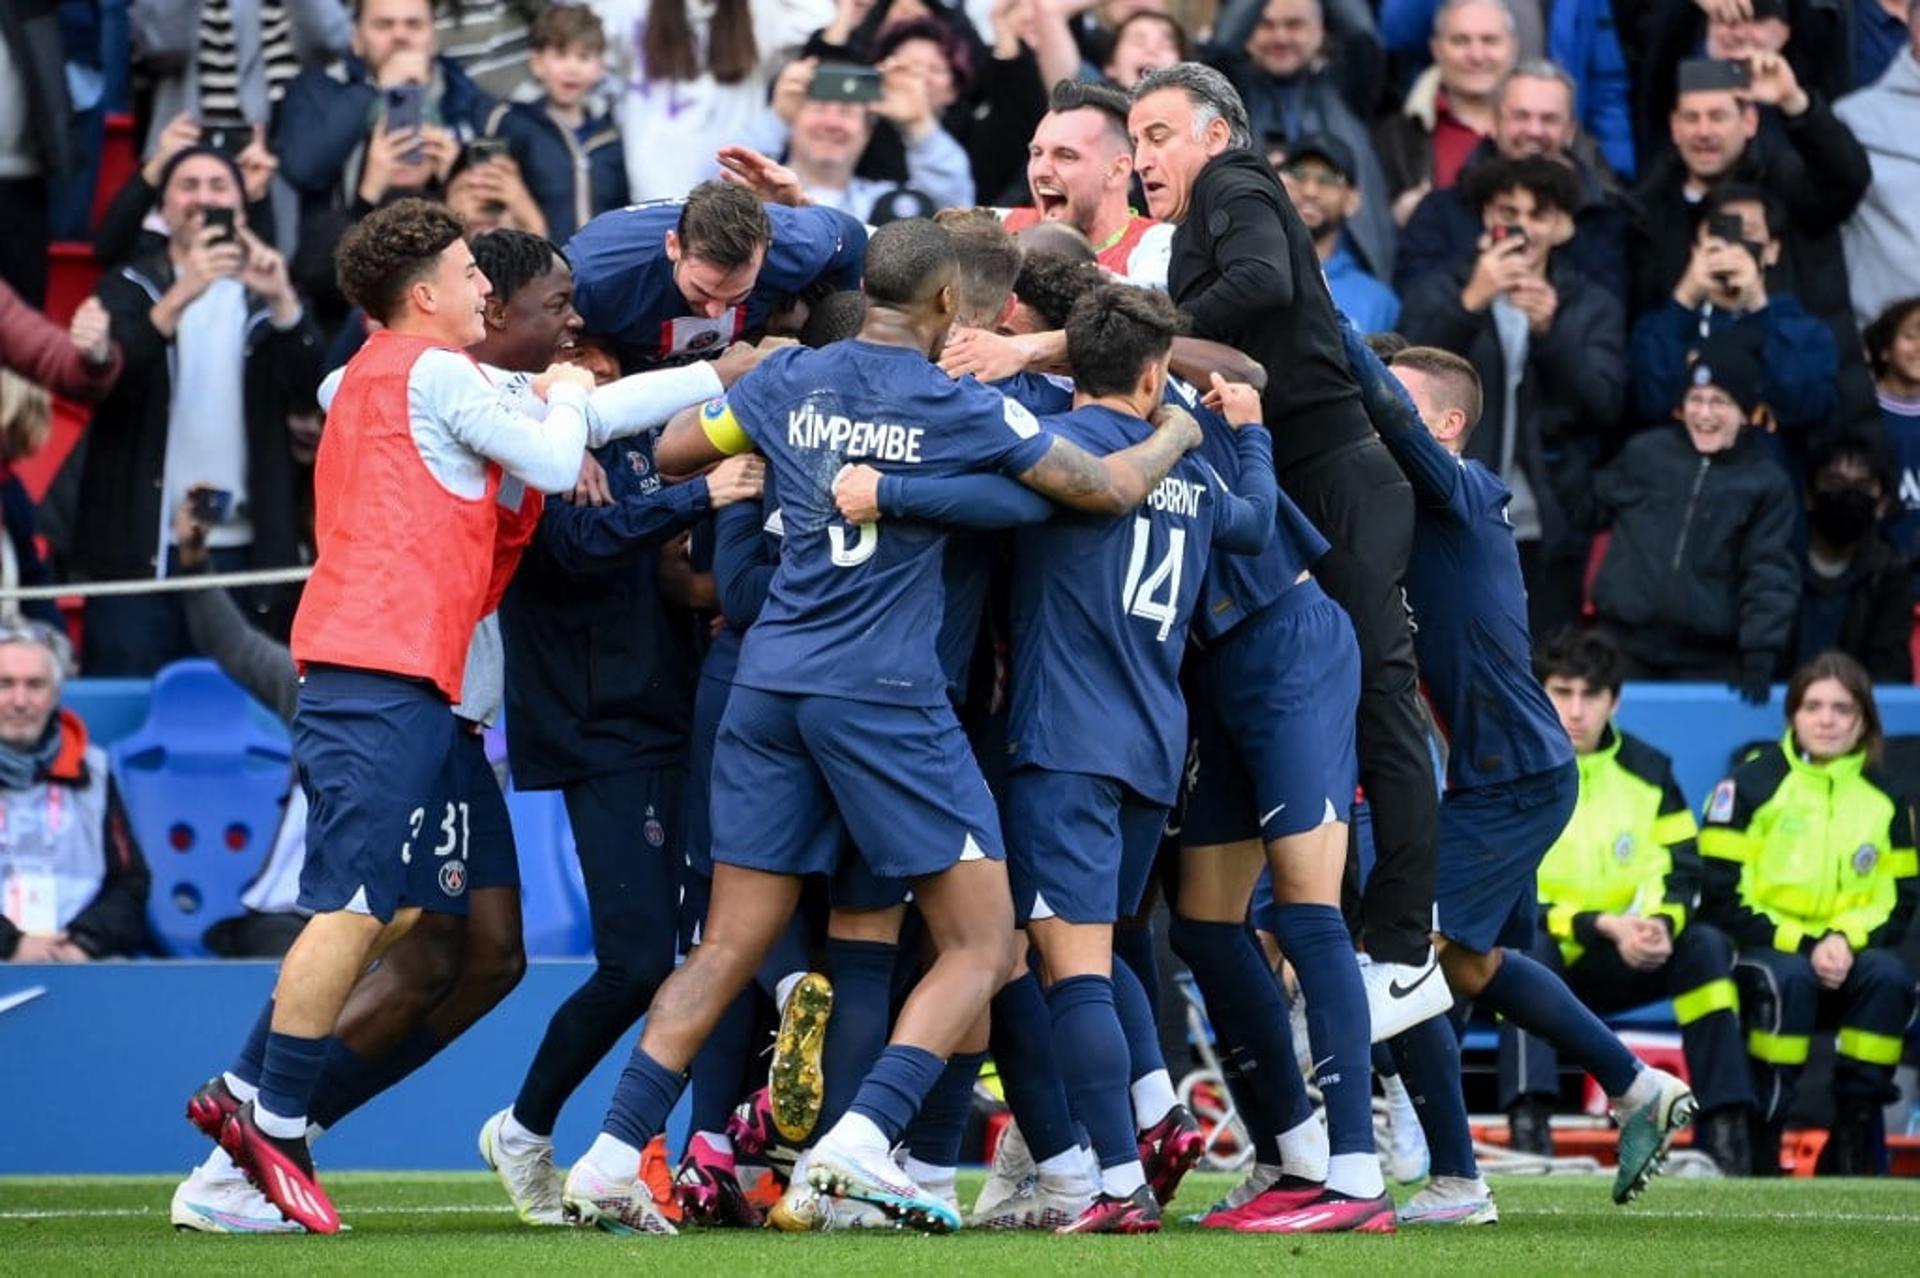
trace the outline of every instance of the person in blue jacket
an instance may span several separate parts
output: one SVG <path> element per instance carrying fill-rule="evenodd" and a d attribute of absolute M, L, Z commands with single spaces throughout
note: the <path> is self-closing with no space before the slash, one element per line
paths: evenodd
<path fill-rule="evenodd" d="M 596 13 L 586 5 L 555 5 L 542 12 L 532 25 L 529 69 L 545 93 L 537 100 L 499 104 L 487 117 L 485 135 L 504 139 L 546 221 L 548 238 L 563 244 L 592 217 L 630 202 L 622 139 L 610 114 L 590 96 L 604 77 L 605 31 Z"/>

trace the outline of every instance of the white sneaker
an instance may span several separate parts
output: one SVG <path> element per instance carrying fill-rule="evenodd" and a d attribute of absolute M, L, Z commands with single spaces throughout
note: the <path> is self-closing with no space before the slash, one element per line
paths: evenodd
<path fill-rule="evenodd" d="M 1396 1222 L 1403 1227 L 1465 1226 L 1496 1224 L 1500 1218 L 1491 1191 L 1483 1179 L 1468 1179 L 1452 1177 L 1436 1177 L 1398 1209 Z"/>
<path fill-rule="evenodd" d="M 1410 1184 L 1425 1178 L 1430 1168 L 1430 1152 L 1417 1114 L 1403 1080 L 1397 1075 L 1389 1075 L 1382 1080 L 1387 1106 L 1388 1143 L 1382 1154 L 1385 1173 L 1399 1184 Z"/>
<path fill-rule="evenodd" d="M 570 1169 L 561 1192 L 561 1211 L 566 1224 L 593 1225 L 612 1233 L 675 1235 L 678 1231 L 659 1211 L 650 1190 L 639 1178 L 637 1163 L 633 1175 L 615 1178 L 607 1176 L 583 1158 Z"/>
<path fill-rule="evenodd" d="M 498 1175 L 521 1222 L 538 1226 L 559 1226 L 567 1223 L 561 1204 L 562 1181 L 554 1165 L 552 1140 L 540 1141 L 527 1150 L 514 1151 L 502 1140 L 501 1127 L 512 1112 L 510 1108 L 498 1112 L 486 1121 L 478 1134 L 478 1148 L 483 1161 Z"/>
<path fill-rule="evenodd" d="M 1031 1153 L 1016 1122 L 1009 1122 L 996 1149 L 989 1173 L 976 1199 L 971 1217 L 976 1221 L 996 1218 L 1002 1205 L 1015 1196 L 1030 1192 L 1038 1174 Z"/>
<path fill-rule="evenodd" d="M 1056 1177 L 1049 1175 L 1036 1175 L 1023 1182 L 1016 1192 L 1000 1200 L 987 1215 L 975 1212 L 969 1223 L 972 1227 L 993 1230 L 1034 1230 L 1055 1231 L 1075 1221 L 1091 1206 L 1098 1191 L 1097 1184 L 1081 1177 Z"/>
<path fill-rule="evenodd" d="M 815 1189 L 838 1198 L 870 1204 L 882 1210 L 889 1219 L 923 1232 L 942 1234 L 957 1231 L 962 1223 L 956 1210 L 915 1183 L 891 1158 L 889 1151 L 867 1149 L 837 1142 L 831 1132 L 812 1149 L 808 1161 L 807 1181 Z"/>
<path fill-rule="evenodd" d="M 787 1232 L 817 1232 L 840 1229 L 898 1228 L 879 1208 L 867 1203 L 845 1200 L 837 1202 L 808 1183 L 807 1173 L 810 1154 L 803 1153 L 794 1165 L 794 1173 L 785 1192 L 768 1214 L 768 1226 Z"/>
<path fill-rule="evenodd" d="M 305 1232 L 302 1226 L 290 1220 L 248 1181 L 237 1173 L 234 1178 L 213 1177 L 197 1166 L 175 1189 L 170 1203 L 170 1221 L 176 1229 L 219 1234 L 290 1233 Z"/>
<path fill-rule="evenodd" d="M 1409 965 L 1373 960 L 1362 965 L 1362 975 L 1367 993 L 1374 1043 L 1390 1039 L 1435 1016 L 1446 1013 L 1452 1006 L 1453 998 L 1435 953 L 1431 951 L 1423 965 Z"/>

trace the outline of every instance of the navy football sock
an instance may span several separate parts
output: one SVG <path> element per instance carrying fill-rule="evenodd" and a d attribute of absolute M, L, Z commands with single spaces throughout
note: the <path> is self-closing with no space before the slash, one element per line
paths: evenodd
<path fill-rule="evenodd" d="M 890 989 L 898 947 L 892 943 L 828 939 L 827 944 L 827 973 L 834 987 L 834 1003 L 825 1038 L 822 1061 L 824 1100 L 815 1131 L 823 1135 L 847 1110 L 888 1041 L 890 1025 Z"/>
<path fill-rule="evenodd" d="M 990 1045 L 1010 1108 L 1035 1161 L 1040 1163 L 1062 1154 L 1079 1143 L 1064 1084 L 1053 1047 L 1052 1022 L 1046 999 L 1034 974 L 1030 970 L 1004 986 L 992 1001 Z"/>
<path fill-rule="evenodd" d="M 1589 1072 L 1611 1097 L 1624 1096 L 1641 1067 L 1636 1057 L 1569 989 L 1557 975 L 1525 954 L 1503 947 L 1500 964 L 1477 1001 L 1524 1031 L 1541 1037 Z"/>
<path fill-rule="evenodd" d="M 1462 1092 L 1459 1042 L 1446 1017 L 1435 1016 L 1407 1030 L 1391 1041 L 1391 1050 L 1415 1108 L 1431 1152 L 1431 1175 L 1476 1179 L 1479 1174 Z"/>
<path fill-rule="evenodd" d="M 603 1131 L 637 1150 L 644 1150 L 652 1137 L 662 1131 L 685 1083 L 683 1076 L 661 1065 L 636 1045 L 618 1082 L 602 1126 Z"/>
<path fill-rule="evenodd" d="M 1067 1077 L 1067 1089 L 1073 1111 L 1086 1128 L 1101 1166 L 1108 1169 L 1138 1159 L 1139 1155 L 1128 1085 L 1127 1043 L 1115 1008 L 1113 985 L 1109 977 L 1081 975 L 1054 982 L 1047 992 L 1047 1003 L 1052 1016 L 1056 1055 L 1076 1064 Z"/>
<path fill-rule="evenodd" d="M 736 996 L 694 1058 L 690 1072 L 690 1132 L 725 1133 L 729 1116 L 741 1097 L 748 1062 L 752 1056 L 752 1038 L 757 1019 L 759 992 L 750 985 Z"/>
<path fill-rule="evenodd" d="M 941 1076 L 927 1096 L 907 1131 L 905 1143 L 910 1156 L 933 1167 L 950 1168 L 957 1166 L 978 1073 L 986 1056 L 986 1052 L 957 1052 L 949 1060 Z"/>
<path fill-rule="evenodd" d="M 890 1147 L 897 1142 L 945 1070 L 946 1062 L 922 1048 L 906 1045 L 889 1045 L 878 1055 L 848 1108 L 848 1112 L 860 1114 L 874 1124 Z"/>
<path fill-rule="evenodd" d="M 260 1086 L 266 1051 L 276 1001 L 270 996 L 266 1001 L 250 1030 L 239 1055 L 229 1071 L 237 1078 L 256 1089 Z"/>
<path fill-rule="evenodd" d="M 1112 968 L 1112 983 L 1116 1010 L 1126 1041 L 1130 1065 L 1128 1076 L 1130 1082 L 1166 1067 L 1153 1009 L 1146 991 L 1134 970 L 1124 961 L 1116 961 Z"/>
<path fill-rule="evenodd" d="M 282 1119 L 306 1119 L 315 1087 L 326 1062 L 330 1038 L 307 1038 L 272 1032 L 266 1041 L 256 1106 Z"/>
<path fill-rule="evenodd" d="M 1385 1041 L 1372 1044 L 1371 1059 L 1374 1073 L 1382 1078 L 1398 1076 L 1398 1067 L 1390 1047 Z"/>
<path fill-rule="evenodd" d="M 1124 922 L 1115 924 L 1113 932 L 1113 952 L 1130 970 L 1142 989 L 1156 1024 L 1160 1013 L 1160 992 L 1155 935 L 1150 921 Z M 1118 975 L 1116 971 L 1116 989 L 1118 993 Z"/>
<path fill-rule="evenodd" d="M 422 1066 L 445 1046 L 423 1023 L 413 1027 L 394 1048 L 375 1061 L 369 1061 L 334 1037 L 325 1067 L 310 1102 L 309 1119 L 326 1130 Z"/>
<path fill-rule="evenodd" d="M 1313 1108 L 1294 1058 L 1286 1005 L 1270 969 L 1247 928 L 1243 924 L 1194 921 L 1176 916 L 1168 934 L 1174 950 L 1189 965 L 1205 1003 L 1223 1061 L 1231 1054 L 1245 1093 L 1253 1101 L 1250 1116 L 1261 1124 L 1253 1129 L 1258 1133 L 1290 1131 L 1312 1116 Z"/>
<path fill-rule="evenodd" d="M 1350 937 L 1339 911 L 1330 905 L 1282 904 L 1275 909 L 1276 938 L 1293 967 L 1306 1002 L 1309 1036 L 1317 1083 L 1325 1099 L 1331 1154 L 1374 1153 L 1368 1001 Z"/>

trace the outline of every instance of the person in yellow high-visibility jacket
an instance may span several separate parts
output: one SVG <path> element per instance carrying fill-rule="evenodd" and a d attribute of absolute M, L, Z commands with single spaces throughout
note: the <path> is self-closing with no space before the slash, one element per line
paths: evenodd
<path fill-rule="evenodd" d="M 1575 748 L 1581 780 L 1574 815 L 1537 870 L 1539 922 L 1530 952 L 1537 961 L 1561 973 L 1576 996 L 1601 1014 L 1669 998 L 1680 1026 L 1691 1085 L 1701 1105 L 1694 1141 L 1730 1176 L 1750 1171 L 1749 1127 L 1753 1101 L 1732 976 L 1733 946 L 1724 934 L 1694 919 L 1700 872 L 1694 817 L 1666 755 L 1611 723 L 1620 698 L 1624 659 L 1617 645 L 1603 633 L 1569 628 L 1547 638 L 1537 649 L 1534 666 Z M 1543 1040 L 1503 1023 L 1500 1042 L 1500 1094 L 1513 1148 L 1550 1156 L 1553 1151 L 1550 1123 L 1560 1091 L 1557 1056 Z"/>
<path fill-rule="evenodd" d="M 1895 1096 L 1892 1079 L 1915 1008 L 1915 973 L 1897 951 L 1920 898 L 1913 804 L 1876 765 L 1882 734 L 1869 676 L 1852 657 L 1829 651 L 1795 674 L 1787 694 L 1788 730 L 1779 745 L 1756 753 L 1716 786 L 1708 800 L 1700 843 L 1704 869 L 1701 915 L 1733 937 L 1758 1107 L 1756 1150 L 1776 1150 L 1816 1028 L 1838 1026 L 1832 1135 L 1819 1166 L 1835 1174 L 1869 1174 L 1884 1168 L 1875 1113 Z"/>

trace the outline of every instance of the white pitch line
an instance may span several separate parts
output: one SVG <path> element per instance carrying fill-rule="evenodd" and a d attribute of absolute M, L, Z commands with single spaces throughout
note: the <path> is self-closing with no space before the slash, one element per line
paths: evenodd
<path fill-rule="evenodd" d="M 352 1217 L 366 1215 L 388 1215 L 403 1216 L 512 1214 L 512 1207 L 505 1205 L 452 1204 L 436 1206 L 374 1205 L 354 1208 L 343 1214 L 350 1221 Z M 88 1209 L 0 1210 L 0 1220 L 95 1219 L 167 1215 L 167 1208 L 142 1208 Z"/>

